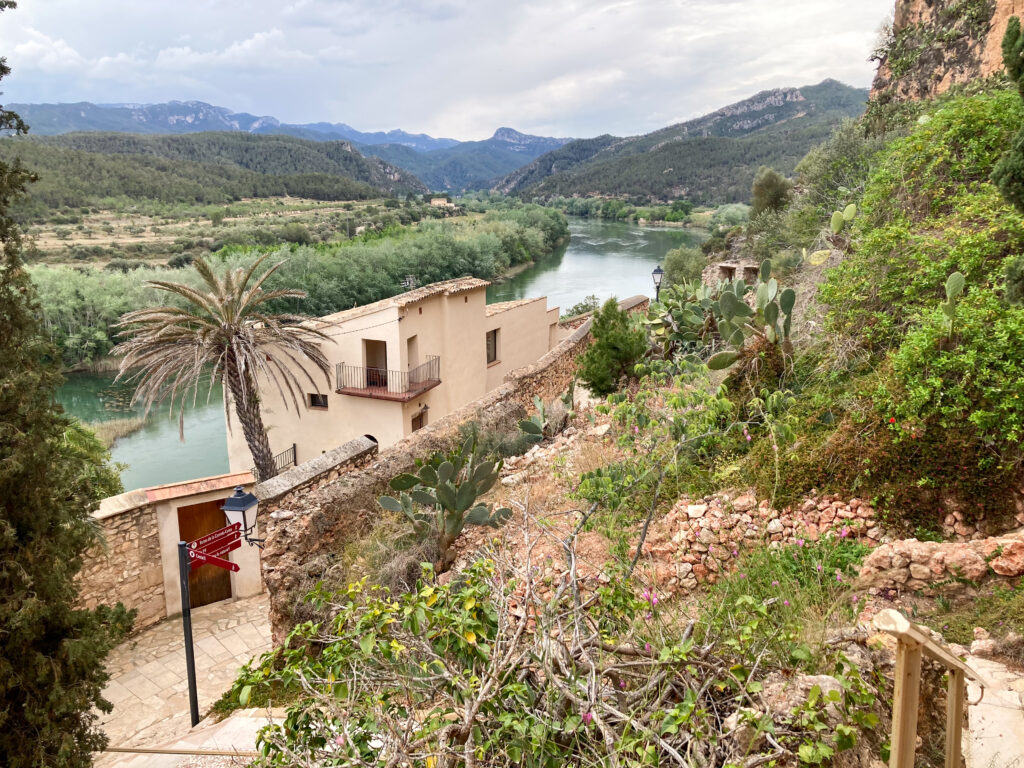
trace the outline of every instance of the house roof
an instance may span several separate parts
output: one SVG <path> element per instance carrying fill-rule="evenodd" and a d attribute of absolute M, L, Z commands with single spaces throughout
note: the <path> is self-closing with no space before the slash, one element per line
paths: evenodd
<path fill-rule="evenodd" d="M 535 298 L 531 298 L 507 301 L 486 305 L 486 316 L 489 317 L 511 310 L 515 308 L 539 301 L 546 301 L 546 297 L 539 297 Z"/>
<path fill-rule="evenodd" d="M 391 308 L 401 309 L 438 295 L 448 296 L 486 288 L 490 282 L 473 277 L 462 277 L 430 284 L 375 302 L 324 316 L 315 321 L 318 327 L 336 324 Z"/>

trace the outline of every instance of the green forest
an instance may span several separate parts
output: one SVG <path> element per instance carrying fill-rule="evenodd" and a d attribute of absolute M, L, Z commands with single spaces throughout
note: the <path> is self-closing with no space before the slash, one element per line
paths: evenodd
<path fill-rule="evenodd" d="M 288 137 L 225 133 L 196 134 L 181 136 L 143 136 L 109 133 L 81 133 L 35 139 L 26 137 L 0 139 L 0 161 L 9 162 L 18 159 L 39 177 L 16 212 L 22 220 L 44 217 L 48 209 L 95 205 L 107 198 L 122 197 L 171 203 L 225 203 L 249 197 L 293 196 L 321 200 L 358 200 L 380 197 L 383 191 L 398 193 L 427 191 L 416 178 L 374 159 L 366 159 L 344 142 L 314 142 Z"/>

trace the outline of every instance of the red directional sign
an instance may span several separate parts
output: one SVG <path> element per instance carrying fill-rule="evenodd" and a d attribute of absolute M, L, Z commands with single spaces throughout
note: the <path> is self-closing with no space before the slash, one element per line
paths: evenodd
<path fill-rule="evenodd" d="M 225 540 L 231 540 L 240 537 L 241 522 L 237 522 L 233 524 L 217 530 L 200 538 L 188 543 L 188 548 L 192 550 L 199 550 L 207 552 L 211 552 L 220 546 Z"/>
<path fill-rule="evenodd" d="M 190 549 L 188 553 L 192 570 L 207 564 L 217 566 L 233 572 L 239 571 L 239 565 L 228 560 L 196 550 Z"/>
<path fill-rule="evenodd" d="M 229 543 L 222 542 L 214 548 L 209 548 L 205 550 L 193 550 L 196 552 L 209 556 L 222 558 L 230 552 L 235 550 L 241 547 L 241 540 L 237 538 Z M 192 565 L 193 570 L 201 566 L 203 564 L 193 560 Z"/>

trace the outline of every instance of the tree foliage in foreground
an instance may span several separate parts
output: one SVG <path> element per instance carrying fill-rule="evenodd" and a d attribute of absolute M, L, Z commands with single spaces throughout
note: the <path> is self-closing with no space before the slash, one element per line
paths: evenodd
<path fill-rule="evenodd" d="M 82 552 L 97 541 L 97 531 L 89 516 L 100 498 L 120 491 L 120 482 L 97 439 L 63 415 L 53 399 L 60 378 L 51 347 L 40 334 L 31 284 L 20 260 L 20 236 L 7 211 L 31 177 L 19 164 L 0 163 L 0 347 L 0 764 L 12 768 L 71 767 L 92 765 L 92 752 L 105 746 L 105 737 L 97 730 L 95 710 L 109 712 L 112 706 L 100 696 L 108 677 L 102 664 L 107 653 L 126 628 L 130 618 L 124 608 L 75 609 L 78 595 L 75 577 L 82 565 Z M 16 114 L 0 109 L 0 128 L 20 132 L 27 129 Z M 0 0 L 0 11 L 15 7 L 11 0 Z M 10 71 L 0 58 L 0 79 Z"/>

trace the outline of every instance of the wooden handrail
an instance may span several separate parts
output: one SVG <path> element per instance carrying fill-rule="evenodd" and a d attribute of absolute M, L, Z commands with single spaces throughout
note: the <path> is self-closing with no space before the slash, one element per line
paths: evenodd
<path fill-rule="evenodd" d="M 873 624 L 879 630 L 895 637 L 897 642 L 892 734 L 889 768 L 913 768 L 915 757 L 922 657 L 924 654 L 948 668 L 945 756 L 945 768 L 960 768 L 963 712 L 966 695 L 965 679 L 970 677 L 985 689 L 993 687 L 978 672 L 952 654 L 947 648 L 934 640 L 926 629 L 911 622 L 897 610 L 887 609 L 874 616 Z"/>

